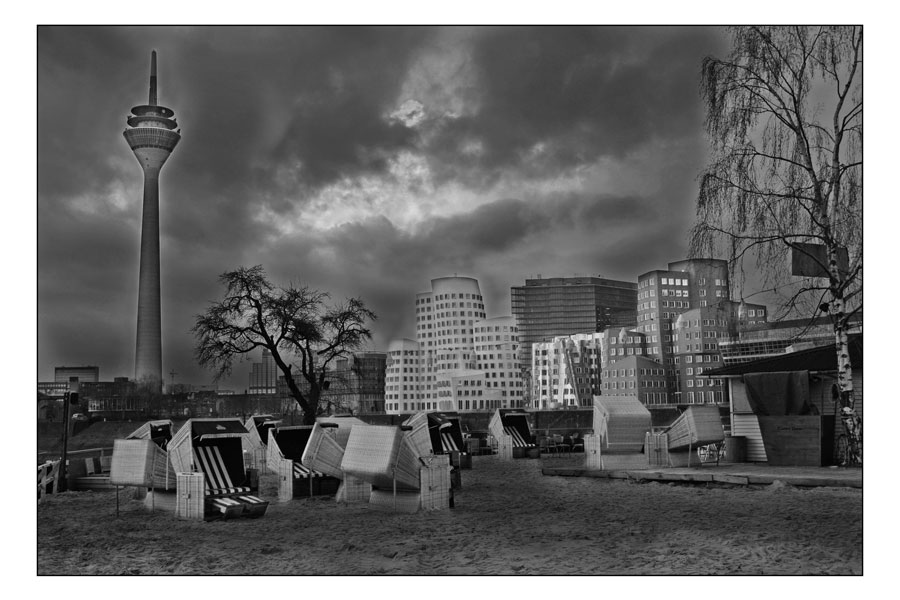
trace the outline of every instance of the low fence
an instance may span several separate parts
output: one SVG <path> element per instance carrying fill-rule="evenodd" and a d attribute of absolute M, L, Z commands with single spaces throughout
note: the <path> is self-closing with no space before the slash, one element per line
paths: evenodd
<path fill-rule="evenodd" d="M 38 488 L 38 502 L 42 501 L 47 494 L 55 493 L 58 488 L 60 472 L 60 460 L 55 461 L 49 461 L 38 466 L 37 480 Z"/>
<path fill-rule="evenodd" d="M 80 489 L 104 489 L 109 486 L 102 482 L 82 486 L 78 485 L 78 479 L 85 478 L 100 478 L 109 473 L 112 456 L 112 447 L 105 447 L 71 451 L 67 453 L 68 464 L 67 473 L 67 489 L 73 490 Z M 38 453 L 38 499 L 39 503 L 47 494 L 53 494 L 59 492 L 62 471 L 60 467 L 61 463 L 58 453 Z M 88 479 L 83 480 L 90 483 Z"/>

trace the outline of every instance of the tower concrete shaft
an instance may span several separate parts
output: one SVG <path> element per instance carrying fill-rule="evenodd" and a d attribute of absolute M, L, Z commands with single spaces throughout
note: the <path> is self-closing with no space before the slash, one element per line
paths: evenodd
<path fill-rule="evenodd" d="M 159 178 L 161 169 L 180 139 L 180 130 L 174 131 L 177 126 L 173 110 L 157 105 L 156 51 L 152 51 L 151 58 L 150 91 L 148 104 L 132 107 L 132 113 L 127 120 L 128 127 L 123 134 L 141 166 L 144 176 L 137 325 L 135 365 L 135 379 L 149 384 L 158 392 L 162 388 L 162 361 L 159 217 Z"/>

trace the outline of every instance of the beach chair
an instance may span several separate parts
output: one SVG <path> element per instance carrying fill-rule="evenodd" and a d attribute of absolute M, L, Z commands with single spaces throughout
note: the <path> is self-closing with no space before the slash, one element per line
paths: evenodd
<path fill-rule="evenodd" d="M 719 408 L 713 405 L 699 405 L 688 407 L 665 431 L 668 437 L 668 448 L 670 452 L 682 450 L 687 451 L 694 450 L 701 446 L 720 443 L 724 441 L 725 435 Z"/>
<path fill-rule="evenodd" d="M 251 416 L 243 423 L 249 433 L 242 441 L 245 468 L 253 468 L 262 471 L 267 470 L 267 445 L 269 438 L 268 431 L 282 423 L 271 414 Z"/>
<path fill-rule="evenodd" d="M 420 483 L 419 477 L 420 455 L 411 440 L 404 435 L 405 431 L 400 426 L 380 425 L 366 425 L 352 427 L 340 468 L 345 473 L 370 483 L 376 488 L 399 489 L 414 491 L 419 489 Z"/>
<path fill-rule="evenodd" d="M 446 454 L 451 456 L 451 462 L 461 462 L 460 456 L 468 454 L 467 444 L 463 438 L 459 417 L 456 413 L 420 411 L 408 418 L 402 425 L 412 428 L 406 435 L 416 452 L 421 456 Z"/>
<path fill-rule="evenodd" d="M 704 462 L 703 452 L 697 452 L 705 446 L 714 445 L 716 448 L 715 461 L 718 465 L 718 445 L 722 443 L 725 437 L 723 424 L 718 407 L 711 405 L 698 405 L 689 407 L 658 435 L 659 440 L 656 444 L 665 443 L 666 466 L 674 467 L 693 466 L 698 466 Z"/>
<path fill-rule="evenodd" d="M 165 450 L 169 441 L 173 438 L 174 426 L 172 420 L 153 420 L 145 423 L 126 437 L 124 439 L 149 439 L 162 449 Z"/>
<path fill-rule="evenodd" d="M 529 455 L 529 451 L 538 448 L 530 429 L 527 413 L 509 409 L 497 409 L 494 414 L 489 424 L 489 429 L 498 441 L 500 458 L 523 458 Z"/>
<path fill-rule="evenodd" d="M 368 503 L 374 507 L 403 512 L 414 512 L 420 510 L 433 510 L 453 506 L 449 454 L 434 455 L 431 444 L 426 421 L 426 425 L 418 428 L 410 425 L 392 426 L 372 425 L 354 426 L 351 430 L 342 460 L 341 467 L 346 476 L 372 485 Z M 423 448 L 429 453 L 423 456 Z"/>
<path fill-rule="evenodd" d="M 651 414 L 636 396 L 594 396 L 593 434 L 584 437 L 586 455 L 585 464 L 588 469 L 597 468 L 604 470 L 629 469 L 648 469 L 650 463 L 648 454 L 645 450 L 646 434 L 651 431 Z"/>
<path fill-rule="evenodd" d="M 368 503 L 371 493 L 371 484 L 345 473 L 341 467 L 346 446 L 353 427 L 367 426 L 365 422 L 353 417 L 343 416 L 339 417 L 322 417 L 317 419 L 301 457 L 302 465 L 336 478 L 341 482 L 335 495 L 336 501 L 342 503 Z"/>
<path fill-rule="evenodd" d="M 155 490 L 174 490 L 176 486 L 175 472 L 167 448 L 172 437 L 173 422 L 169 420 L 157 420 L 146 422 L 123 439 L 114 441 L 113 454 L 109 464 L 110 483 L 116 486 L 132 486 Z"/>
<path fill-rule="evenodd" d="M 194 419 L 187 421 L 169 443 L 170 457 L 177 472 L 203 473 L 205 494 L 204 518 L 208 520 L 216 518 L 228 519 L 239 516 L 254 518 L 264 516 L 269 503 L 256 496 L 258 485 L 258 472 L 254 469 L 244 470 L 242 443 L 248 431 L 238 418 L 209 419 Z"/>
<path fill-rule="evenodd" d="M 462 489 L 461 469 L 472 469 L 471 455 L 467 452 L 468 448 L 463 438 L 458 415 L 454 413 L 421 411 L 412 415 L 402 425 L 410 429 L 404 434 L 406 439 L 418 457 L 440 456 L 447 455 L 451 468 L 451 483 L 454 490 Z"/>
<path fill-rule="evenodd" d="M 634 396 L 594 396 L 593 431 L 600 437 L 602 450 L 608 453 L 639 453 L 643 451 L 645 442 L 645 434 L 651 430 L 651 415 L 648 409 Z"/>
<path fill-rule="evenodd" d="M 279 475 L 280 483 L 279 500 L 288 500 L 295 497 L 309 497 L 319 495 L 331 495 L 336 493 L 341 479 L 303 465 L 302 458 L 312 434 L 314 426 L 302 426 L 273 427 L 268 429 L 267 462 L 268 469 Z"/>

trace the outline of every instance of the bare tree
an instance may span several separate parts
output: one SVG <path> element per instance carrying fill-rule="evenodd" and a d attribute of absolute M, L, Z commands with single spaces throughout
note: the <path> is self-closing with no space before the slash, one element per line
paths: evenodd
<path fill-rule="evenodd" d="M 373 336 L 365 324 L 377 316 L 358 298 L 349 299 L 343 304 L 327 306 L 328 293 L 292 285 L 284 288 L 273 287 L 260 265 L 224 273 L 219 278 L 226 289 L 225 296 L 221 301 L 212 303 L 205 313 L 197 316 L 192 331 L 197 339 L 196 356 L 200 365 L 214 369 L 216 380 L 230 373 L 235 359 L 259 349 L 268 349 L 285 380 L 290 393 L 303 411 L 303 423 L 312 424 L 323 409 L 320 402 L 323 389 L 327 388 L 326 377 L 334 360 L 359 348 Z M 299 359 L 298 374 L 290 362 L 292 358 Z"/>
<path fill-rule="evenodd" d="M 858 27 L 731 27 L 732 49 L 728 59 L 704 58 L 700 91 L 707 110 L 706 125 L 715 155 L 701 177 L 696 223 L 691 236 L 691 256 L 707 256 L 727 250 L 733 268 L 740 268 L 745 258 L 754 257 L 765 287 L 779 288 L 791 276 L 786 267 L 788 254 L 803 255 L 820 270 L 817 276 L 798 281 L 799 287 L 785 300 L 782 315 L 801 313 L 812 318 L 820 311 L 830 315 L 836 343 L 838 381 L 835 395 L 850 442 L 852 462 L 861 462 L 861 421 L 854 408 L 852 368 L 847 335 L 849 318 L 862 308 L 862 29 Z"/>

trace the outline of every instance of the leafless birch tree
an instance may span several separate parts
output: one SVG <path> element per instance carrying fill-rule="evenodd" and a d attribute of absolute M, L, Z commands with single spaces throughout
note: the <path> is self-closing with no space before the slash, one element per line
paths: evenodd
<path fill-rule="evenodd" d="M 708 256 L 727 251 L 735 269 L 746 259 L 754 260 L 765 277 L 764 287 L 779 288 L 790 276 L 788 256 L 799 251 L 819 266 L 821 277 L 807 277 L 784 303 L 782 313 L 813 317 L 825 312 L 832 321 L 837 351 L 837 381 L 835 395 L 850 442 L 851 461 L 861 463 L 861 421 L 854 408 L 853 375 L 847 336 L 849 318 L 862 309 L 862 27 L 845 26 L 807 27 L 803 26 L 731 27 L 732 49 L 727 59 L 705 58 L 702 65 L 701 94 L 706 107 L 706 127 L 712 143 L 713 158 L 701 177 L 696 223 L 691 238 L 691 256 Z"/>

